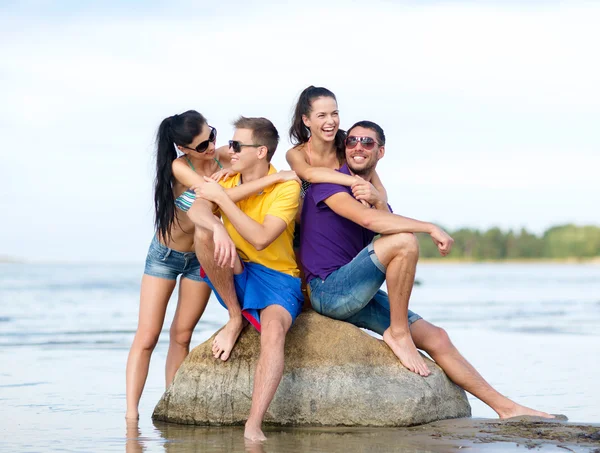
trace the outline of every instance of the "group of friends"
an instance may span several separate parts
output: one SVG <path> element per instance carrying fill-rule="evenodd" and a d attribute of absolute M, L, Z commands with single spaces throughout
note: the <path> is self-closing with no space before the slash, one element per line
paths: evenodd
<path fill-rule="evenodd" d="M 490 406 L 502 418 L 524 415 L 547 417 L 551 415 L 517 404 L 494 389 L 459 352 L 442 328 L 435 326 L 408 309 L 420 249 L 414 233 L 428 233 L 443 257 L 452 251 L 453 239 L 437 225 L 394 214 L 376 167 L 384 156 L 386 139 L 383 129 L 372 121 L 361 121 L 341 131 L 336 95 L 326 88 L 310 86 L 300 93 L 289 132 L 294 147 L 285 154 L 291 170 L 278 172 L 270 163 L 279 142 L 278 131 L 269 119 L 240 117 L 234 124 L 235 132 L 227 147 L 215 148 L 217 132 L 198 111 L 189 111 L 163 119 L 158 129 L 154 202 L 156 233 L 149 248 L 141 287 L 139 324 L 128 358 L 126 375 L 127 419 L 138 419 L 138 405 L 146 381 L 151 355 L 163 326 L 167 304 L 180 275 L 178 303 L 171 327 L 166 369 L 167 388 L 188 353 L 193 330 L 202 315 L 212 290 L 229 314 L 228 322 L 216 335 L 211 346 L 215 359 L 227 361 L 243 328 L 250 322 L 261 334 L 261 348 L 253 384 L 252 404 L 243 436 L 257 442 L 265 439 L 261 423 L 283 375 L 285 337 L 304 306 L 305 294 L 316 312 L 378 333 L 406 368 L 426 379 L 431 371 L 418 350 L 424 350 L 444 371 L 452 381 Z M 380 289 L 385 281 L 388 293 Z"/>

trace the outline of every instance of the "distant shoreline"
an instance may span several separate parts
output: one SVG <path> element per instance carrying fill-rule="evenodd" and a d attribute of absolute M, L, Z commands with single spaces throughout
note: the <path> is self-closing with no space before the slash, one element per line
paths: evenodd
<path fill-rule="evenodd" d="M 564 258 L 533 258 L 529 259 L 525 258 L 501 259 L 496 260 L 488 259 L 484 259 L 480 260 L 464 258 L 449 258 L 445 257 L 433 258 L 420 258 L 419 263 L 450 264 L 487 264 L 491 263 L 502 264 L 589 264 L 600 265 L 600 255 L 599 257 L 585 258 L 574 257 Z"/>
<path fill-rule="evenodd" d="M 17 258 L 16 257 L 4 256 L 0 256 L 0 264 L 4 264 L 8 263 L 13 264 L 21 264 L 27 262 L 23 259 Z"/>

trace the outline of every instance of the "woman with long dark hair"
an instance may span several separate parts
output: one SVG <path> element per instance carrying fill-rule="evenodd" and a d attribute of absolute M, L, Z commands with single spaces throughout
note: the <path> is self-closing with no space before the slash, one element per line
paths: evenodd
<path fill-rule="evenodd" d="M 302 197 L 311 183 L 333 183 L 352 187 L 356 198 L 364 203 L 368 197 L 369 183 L 357 177 L 344 174 L 337 171 L 346 161 L 345 152 L 346 133 L 339 128 L 339 113 L 337 101 L 335 94 L 326 88 L 322 87 L 309 86 L 301 92 L 295 107 L 291 126 L 289 131 L 290 139 L 295 146 L 286 152 L 286 158 L 290 166 L 302 181 Z M 375 175 L 373 185 L 387 200 L 387 195 L 379 177 Z M 298 212 L 301 213 L 301 207 Z"/>
<path fill-rule="evenodd" d="M 200 276 L 200 265 L 194 251 L 194 225 L 185 213 L 194 201 L 196 195 L 187 188 L 204 184 L 204 177 L 212 175 L 222 167 L 222 162 L 229 160 L 226 146 L 215 150 L 217 132 L 200 113 L 191 110 L 164 119 L 159 126 L 156 143 L 156 174 L 154 192 L 155 218 L 155 234 L 149 249 L 141 285 L 140 304 L 138 327 L 129 354 L 126 373 L 126 394 L 127 404 L 126 419 L 137 419 L 139 401 L 146 381 L 151 355 L 161 332 L 168 302 L 175 287 L 177 277 L 180 276 L 177 308 L 170 329 L 170 341 L 166 364 L 166 387 L 170 385 L 178 368 L 188 353 L 193 331 L 205 308 L 211 293 L 209 286 Z M 227 194 L 236 202 L 276 183 L 295 178 L 295 173 L 289 171 L 276 174 L 227 190 Z"/>

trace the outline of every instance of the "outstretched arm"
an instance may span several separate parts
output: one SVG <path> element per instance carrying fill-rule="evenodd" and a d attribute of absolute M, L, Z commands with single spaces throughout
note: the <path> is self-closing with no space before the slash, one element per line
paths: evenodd
<path fill-rule="evenodd" d="M 298 146 L 289 150 L 286 154 L 286 159 L 291 168 L 293 169 L 300 178 L 312 183 L 330 183 L 349 186 L 356 182 L 356 178 L 350 175 L 344 174 L 332 169 L 324 167 L 314 167 L 308 164 L 305 159 L 304 153 Z"/>
<path fill-rule="evenodd" d="M 444 256 L 449 253 L 453 243 L 453 239 L 440 228 L 433 224 L 375 209 L 370 209 L 361 204 L 346 192 L 337 192 L 323 201 L 337 214 L 354 222 L 369 230 L 382 234 L 409 233 L 428 233 L 438 248 L 441 255 Z"/>
<path fill-rule="evenodd" d="M 281 171 L 263 177 L 253 181 L 248 182 L 232 188 L 225 189 L 225 192 L 230 199 L 234 203 L 247 198 L 255 194 L 259 193 L 266 188 L 278 183 L 282 183 L 286 181 L 295 180 L 299 183 L 300 182 L 295 172 L 287 170 L 289 171 Z M 205 182 L 209 181 L 212 182 L 211 178 L 205 177 Z"/>
<path fill-rule="evenodd" d="M 281 182 L 297 179 L 296 173 L 290 171 L 282 171 L 250 182 L 226 190 L 227 195 L 235 202 L 245 199 L 260 192 L 266 188 Z M 199 175 L 183 162 L 180 160 L 175 160 L 172 165 L 174 177 L 185 187 L 189 187 L 194 191 L 206 183 L 207 178 Z"/>

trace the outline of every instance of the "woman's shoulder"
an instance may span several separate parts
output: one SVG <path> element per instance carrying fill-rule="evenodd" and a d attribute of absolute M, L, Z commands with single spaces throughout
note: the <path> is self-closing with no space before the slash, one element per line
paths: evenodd
<path fill-rule="evenodd" d="M 185 154 L 176 158 L 172 161 L 172 166 L 178 166 L 180 165 L 189 166 Z"/>
<path fill-rule="evenodd" d="M 286 156 L 291 155 L 295 155 L 300 154 L 306 158 L 306 154 L 307 144 L 305 143 L 301 143 L 296 145 L 291 148 L 286 152 Z"/>

